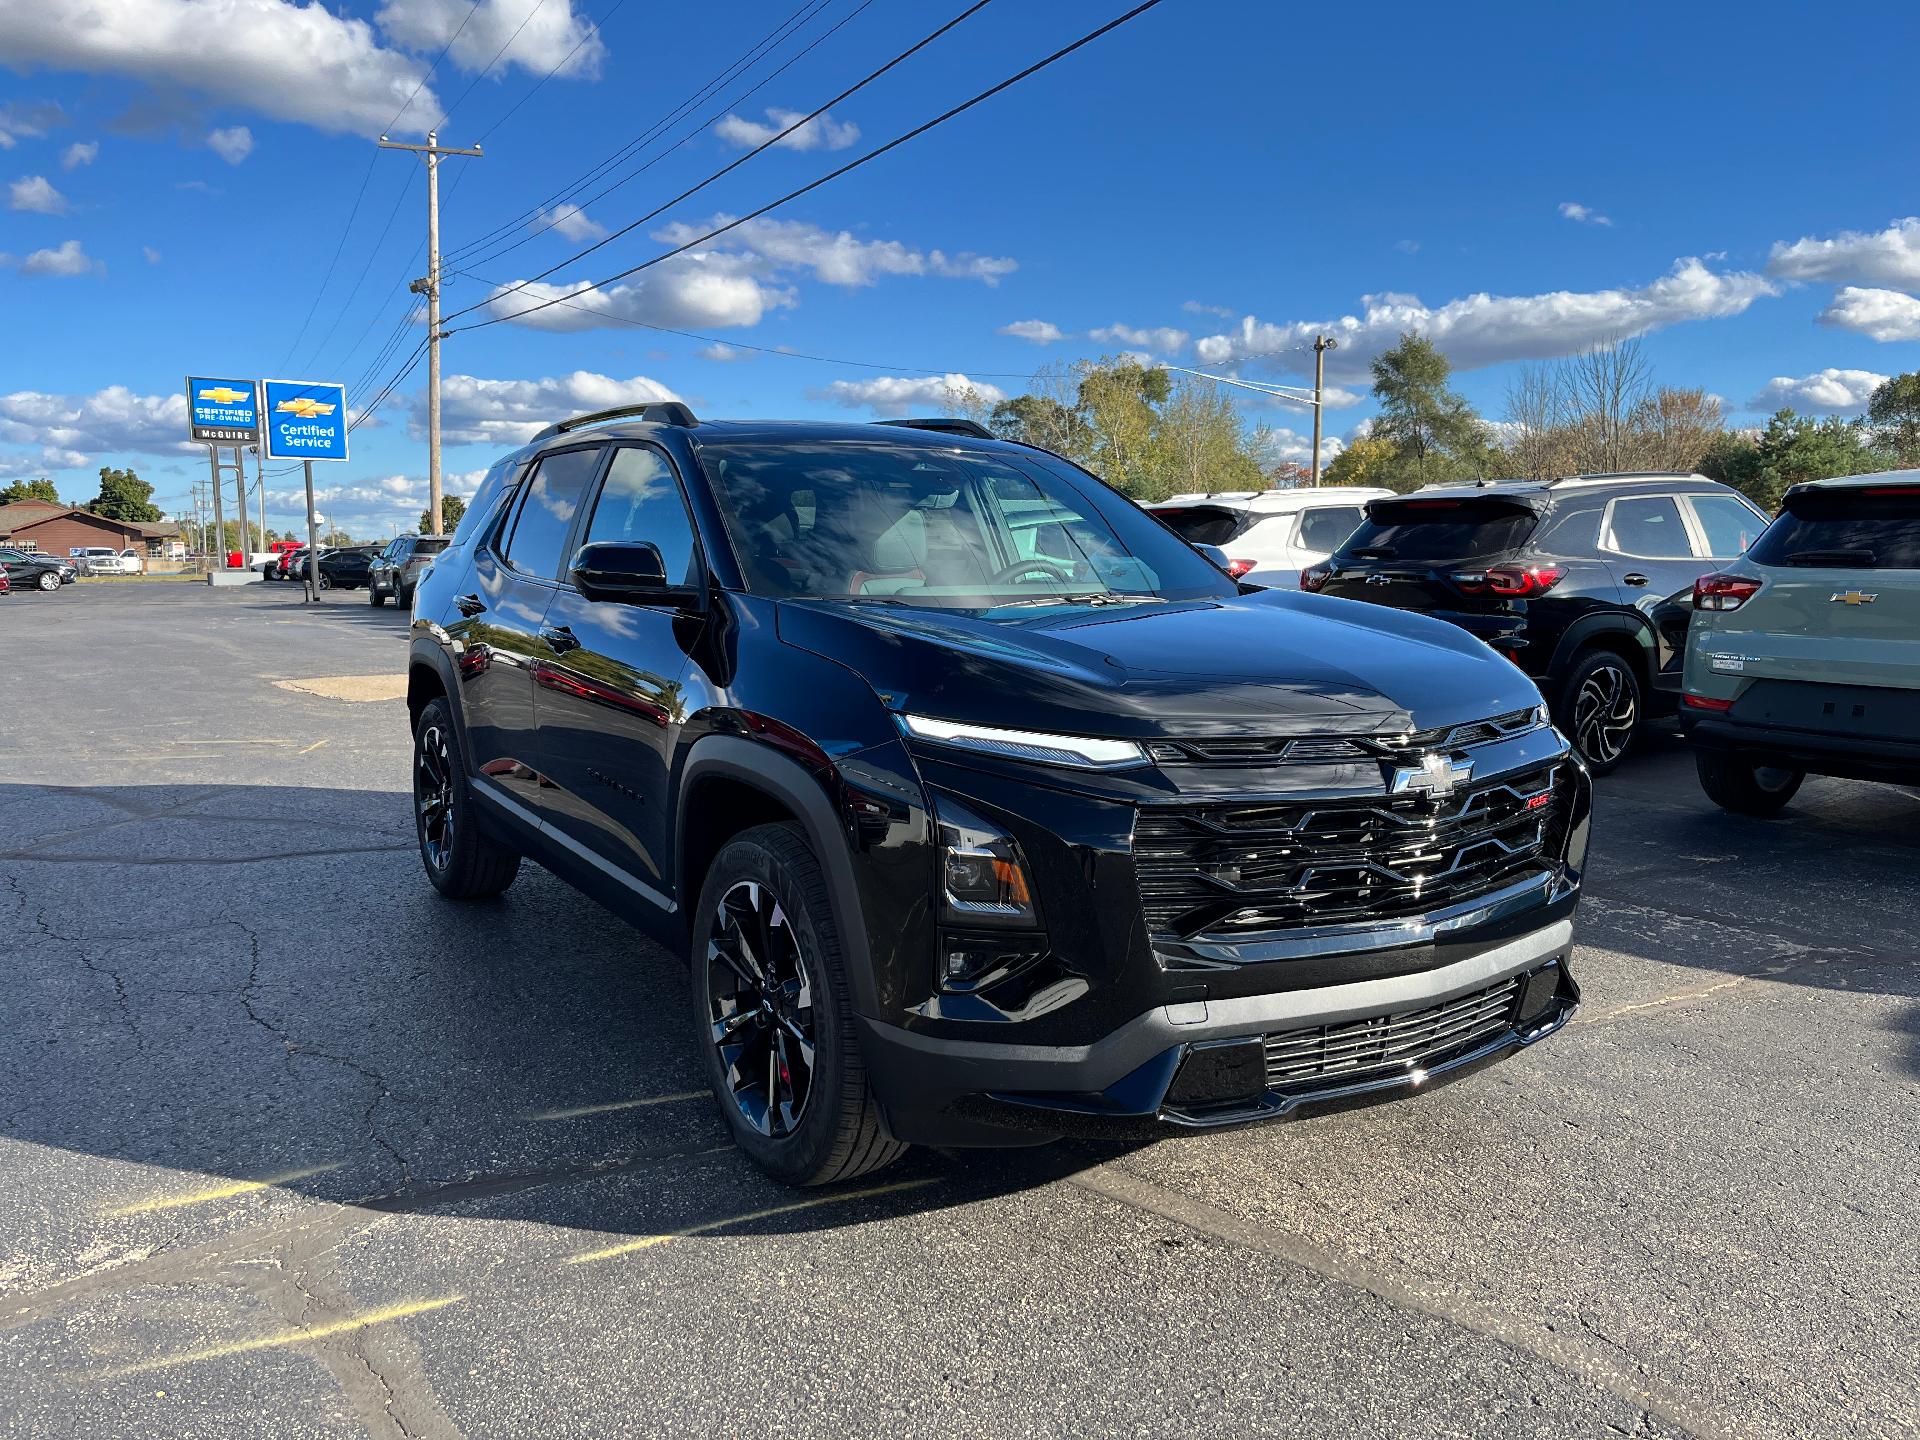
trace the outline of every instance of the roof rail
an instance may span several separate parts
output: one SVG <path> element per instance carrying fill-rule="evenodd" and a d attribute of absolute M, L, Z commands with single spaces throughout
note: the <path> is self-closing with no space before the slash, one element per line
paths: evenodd
<path fill-rule="evenodd" d="M 929 417 L 886 420 L 873 422 L 877 424 L 988 439 L 998 439 L 988 428 L 976 421 L 954 417 Z"/>
<path fill-rule="evenodd" d="M 692 427 L 700 422 L 688 406 L 679 401 L 664 401 L 618 407 L 583 414 L 549 425 L 536 434 L 531 443 L 537 443 L 588 425 L 620 419 L 630 419 Z"/>

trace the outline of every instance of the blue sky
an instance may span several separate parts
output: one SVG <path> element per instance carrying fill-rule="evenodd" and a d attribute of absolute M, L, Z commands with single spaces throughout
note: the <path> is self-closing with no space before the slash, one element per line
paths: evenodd
<path fill-rule="evenodd" d="M 1224 374 L 1298 383 L 1315 327 L 1342 337 L 1332 377 L 1356 402 L 1328 412 L 1329 435 L 1344 438 L 1367 416 L 1365 362 L 1404 328 L 1425 330 L 1457 361 L 1459 387 L 1493 419 L 1516 364 L 1639 333 L 1661 382 L 1708 387 L 1746 424 L 1777 403 L 1853 414 L 1875 378 L 1920 365 L 1920 224 L 1906 102 L 1920 14 L 1913 6 L 1291 7 L 1251 0 L 1167 0 L 1133 23 L 920 140 L 620 289 L 567 295 L 569 305 L 457 335 L 446 343 L 447 471 L 455 490 L 546 417 L 668 393 L 709 414 L 861 417 L 940 410 L 948 375 L 1013 394 L 1039 366 L 1123 350 Z M 70 499 L 88 499 L 100 464 L 134 465 L 171 509 L 205 470 L 204 451 L 184 445 L 184 373 L 345 379 L 375 396 L 424 333 L 406 318 L 425 222 L 419 162 L 372 147 L 383 128 L 410 139 L 449 109 L 442 140 L 486 149 L 443 170 L 448 312 L 479 305 L 455 326 L 521 307 L 489 296 L 555 265 L 554 286 L 596 281 L 823 174 L 1124 11 L 1123 0 L 997 0 L 816 125 L 580 262 L 561 262 L 743 154 L 778 111 L 804 114 L 965 7 L 896 0 L 726 1 L 672 9 L 634 0 L 48 0 L 0 12 L 0 316 L 0 476 L 50 474 Z M 421 365 L 355 435 L 353 460 L 322 475 L 329 516 L 366 535 L 417 521 L 425 486 Z M 522 219 L 739 63 L 745 67 L 580 196 L 585 213 Z M 1275 454 L 1298 453 L 1306 414 L 1278 404 L 1256 413 L 1281 430 Z M 293 476 L 269 476 L 272 523 L 294 523 Z M 587 198 L 645 161 L 653 164 L 609 195 Z"/>

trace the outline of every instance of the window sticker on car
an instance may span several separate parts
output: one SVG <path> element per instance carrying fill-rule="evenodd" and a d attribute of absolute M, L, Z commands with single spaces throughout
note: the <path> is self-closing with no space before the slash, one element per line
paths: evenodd
<path fill-rule="evenodd" d="M 1723 673 L 1736 673 L 1743 672 L 1748 657 L 1735 654 L 1710 654 L 1708 658 L 1711 671 Z"/>

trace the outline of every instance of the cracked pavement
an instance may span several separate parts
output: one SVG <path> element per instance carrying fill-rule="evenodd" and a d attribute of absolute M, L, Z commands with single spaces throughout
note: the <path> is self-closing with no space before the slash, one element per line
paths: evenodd
<path fill-rule="evenodd" d="M 336 594 L 315 614 L 279 587 L 87 587 L 0 602 L 10 713 L 0 752 L 0 1436 L 977 1435 L 1083 1434 L 1896 1436 L 1920 1431 L 1920 1186 L 1920 795 L 1894 788 L 1814 781 L 1777 825 L 1724 817 L 1700 797 L 1682 741 L 1666 733 L 1599 788 L 1595 860 L 1574 963 L 1587 1004 L 1567 1032 L 1501 1066 L 1408 1103 L 1125 1151 L 1067 1144 L 1019 1154 L 915 1154 L 862 1189 L 801 1197 L 764 1182 L 729 1146 L 700 1084 L 679 962 L 533 866 L 498 905 L 444 904 L 416 873 L 401 702 L 337 700 L 273 683 L 400 671 L 404 618 Z"/>

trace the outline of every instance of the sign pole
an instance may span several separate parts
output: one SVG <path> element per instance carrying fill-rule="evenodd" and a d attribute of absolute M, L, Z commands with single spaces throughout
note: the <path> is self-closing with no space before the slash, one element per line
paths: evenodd
<path fill-rule="evenodd" d="M 212 444 L 208 446 L 213 497 L 213 520 L 215 540 L 219 556 L 219 568 L 226 569 L 227 553 L 225 546 L 224 523 L 218 447 Z M 210 560 L 209 569 L 214 568 Z"/>
<path fill-rule="evenodd" d="M 270 552 L 267 523 L 267 502 L 264 481 L 264 463 L 261 446 L 257 443 L 251 447 L 256 457 L 256 480 L 258 491 L 259 548 L 263 552 Z"/>
<path fill-rule="evenodd" d="M 309 540 L 306 573 L 307 600 L 314 603 L 319 602 L 319 533 L 316 519 L 312 464 L 312 460 L 305 460 L 303 464 Z"/>
<path fill-rule="evenodd" d="M 249 532 L 247 510 L 247 491 L 244 448 L 237 444 L 233 447 L 237 505 L 236 513 L 239 522 L 240 540 L 239 548 L 242 555 L 243 566 L 249 563 L 252 549 L 248 542 Z"/>

